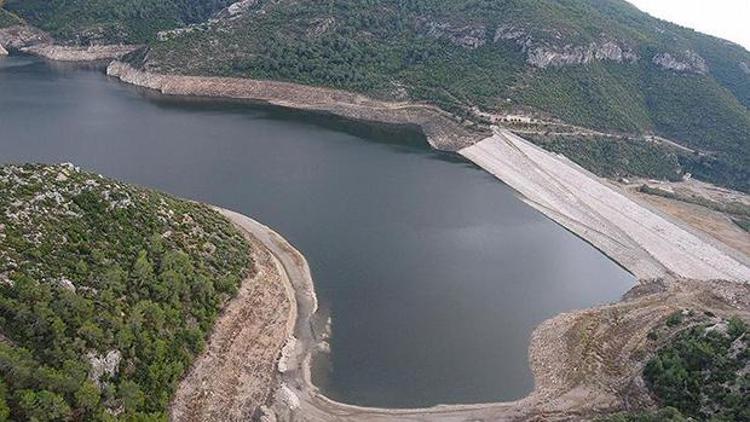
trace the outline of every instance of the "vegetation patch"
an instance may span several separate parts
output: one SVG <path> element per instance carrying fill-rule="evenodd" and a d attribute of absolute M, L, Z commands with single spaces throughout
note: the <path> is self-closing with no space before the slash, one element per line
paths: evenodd
<path fill-rule="evenodd" d="M 3 9 L 2 6 L 3 1 L 0 0 L 0 28 L 4 28 L 16 25 L 22 24 L 24 21 L 12 13 L 9 12 Z"/>
<path fill-rule="evenodd" d="M 750 330 L 745 322 L 739 318 L 722 319 L 710 313 L 700 314 L 692 312 L 678 311 L 668 317 L 663 327 L 658 328 L 649 335 L 649 340 L 656 343 L 661 337 L 670 339 L 645 366 L 643 376 L 656 401 L 664 408 L 655 412 L 634 413 L 613 415 L 602 420 L 611 422 L 643 422 L 667 420 L 674 421 L 694 420 L 737 421 L 750 420 L 750 362 Z"/>
<path fill-rule="evenodd" d="M 227 0 L 52 0 L 6 0 L 5 8 L 27 19 L 30 23 L 47 31 L 60 40 L 79 44 L 98 43 L 141 43 L 154 40 L 159 31 L 172 29 L 204 21 L 216 11 L 232 2 Z"/>
<path fill-rule="evenodd" d="M 658 196 L 690 203 L 702 206 L 713 210 L 732 215 L 736 223 L 742 227 L 743 221 L 750 219 L 750 207 L 744 203 L 740 202 L 717 202 L 704 197 L 694 195 L 690 196 L 677 194 L 666 190 L 655 187 L 651 187 L 647 185 L 643 185 L 639 187 L 639 192 L 652 195 Z"/>
<path fill-rule="evenodd" d="M 669 149 L 654 143 L 638 139 L 627 139 L 596 137 L 581 137 L 561 135 L 530 135 L 526 138 L 550 151 L 564 155 L 583 167 L 593 172 L 599 176 L 615 179 L 625 177 L 641 177 L 674 181 L 682 180 L 682 170 L 676 154 Z"/>
<path fill-rule="evenodd" d="M 703 420 L 722 420 L 733 421 L 750 420 L 750 370 L 750 336 L 747 324 L 738 318 L 732 318 L 728 320 L 718 320 L 714 318 L 708 322 L 687 328 L 661 349 L 653 359 L 648 362 L 644 370 L 644 377 L 650 389 L 662 404 L 676 408 L 685 415 Z"/>
<path fill-rule="evenodd" d="M 71 165 L 0 166 L 0 415 L 19 420 L 120 420 L 166 419 L 165 410 L 176 385 L 204 344 L 204 340 L 222 306 L 252 268 L 246 241 L 227 220 L 208 207 L 78 170 Z"/>

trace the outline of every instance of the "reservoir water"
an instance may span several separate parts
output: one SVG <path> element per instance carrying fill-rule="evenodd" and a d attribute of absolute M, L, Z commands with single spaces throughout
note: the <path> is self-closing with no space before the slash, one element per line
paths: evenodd
<path fill-rule="evenodd" d="M 512 190 L 478 168 L 453 155 L 432 151 L 415 136 L 353 126 L 329 118 L 231 102 L 183 100 L 162 97 L 108 79 L 101 71 L 49 64 L 33 58 L 18 56 L 0 59 L 0 162 L 69 162 L 109 176 L 242 212 L 278 230 L 308 257 L 322 306 L 332 317 L 331 353 L 314 380 L 332 398 L 353 404 L 393 407 L 420 407 L 443 403 L 469 403 L 514 400 L 528 394 L 534 386 L 527 359 L 530 333 L 537 324 L 557 313 L 617 300 L 634 282 L 634 278 L 594 248 L 522 203 Z"/>

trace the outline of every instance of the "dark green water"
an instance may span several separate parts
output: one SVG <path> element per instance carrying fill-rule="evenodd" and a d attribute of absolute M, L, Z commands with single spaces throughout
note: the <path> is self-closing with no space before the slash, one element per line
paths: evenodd
<path fill-rule="evenodd" d="M 229 103 L 167 100 L 106 78 L 102 72 L 51 65 L 26 57 L 0 58 L 0 162 L 69 162 L 114 177 L 242 212 L 276 228 L 309 258 L 321 304 L 334 318 L 330 372 L 317 378 L 326 393 L 339 400 L 364 405 L 408 407 L 518 399 L 532 390 L 533 383 L 527 361 L 529 336 L 534 326 L 557 313 L 618 299 L 634 282 L 633 278 L 595 249 L 520 202 L 509 188 L 479 169 L 451 155 L 436 153 L 409 136 L 359 128 L 314 116 Z"/>

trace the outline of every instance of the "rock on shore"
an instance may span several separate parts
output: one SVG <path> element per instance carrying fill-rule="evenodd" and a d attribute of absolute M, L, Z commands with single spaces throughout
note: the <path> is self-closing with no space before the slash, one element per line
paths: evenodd
<path fill-rule="evenodd" d="M 1 44 L 0 47 L 0 56 L 7 56 L 8 54 L 7 50 L 5 50 Z"/>
<path fill-rule="evenodd" d="M 74 47 L 62 46 L 47 44 L 30 46 L 22 49 L 22 51 L 43 57 L 51 60 L 71 62 L 83 62 L 98 61 L 118 59 L 140 47 L 131 45 L 100 45 L 81 47 Z"/>
<path fill-rule="evenodd" d="M 51 44 L 53 41 L 49 35 L 38 29 L 25 25 L 16 25 L 9 27 L 0 29 L 0 45 L 2 45 L 6 48 L 17 49 L 34 45 L 43 44 Z"/>

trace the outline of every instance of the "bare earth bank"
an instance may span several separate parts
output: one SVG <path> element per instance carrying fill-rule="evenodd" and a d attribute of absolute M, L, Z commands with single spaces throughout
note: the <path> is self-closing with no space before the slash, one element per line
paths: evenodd
<path fill-rule="evenodd" d="M 107 74 L 118 78 L 124 82 L 158 91 L 163 94 L 174 95 L 243 99 L 263 102 L 274 105 L 294 109 L 328 113 L 356 121 L 373 122 L 396 125 L 417 127 L 422 131 L 431 145 L 438 150 L 454 151 L 472 144 L 486 137 L 488 133 L 469 129 L 458 122 L 448 113 L 434 106 L 404 102 L 400 103 L 380 101 L 358 94 L 332 89 L 282 82 L 223 77 L 211 77 L 168 75 L 158 74 L 139 70 L 126 63 L 115 61 L 108 66 Z"/>
<path fill-rule="evenodd" d="M 68 62 L 88 62 L 109 61 L 120 58 L 140 47 L 132 45 L 103 45 L 81 46 L 64 46 L 55 44 L 53 38 L 48 34 L 36 28 L 25 25 L 18 25 L 0 29 L 0 56 L 5 51 L 4 47 L 39 56 L 49 60 Z"/>

